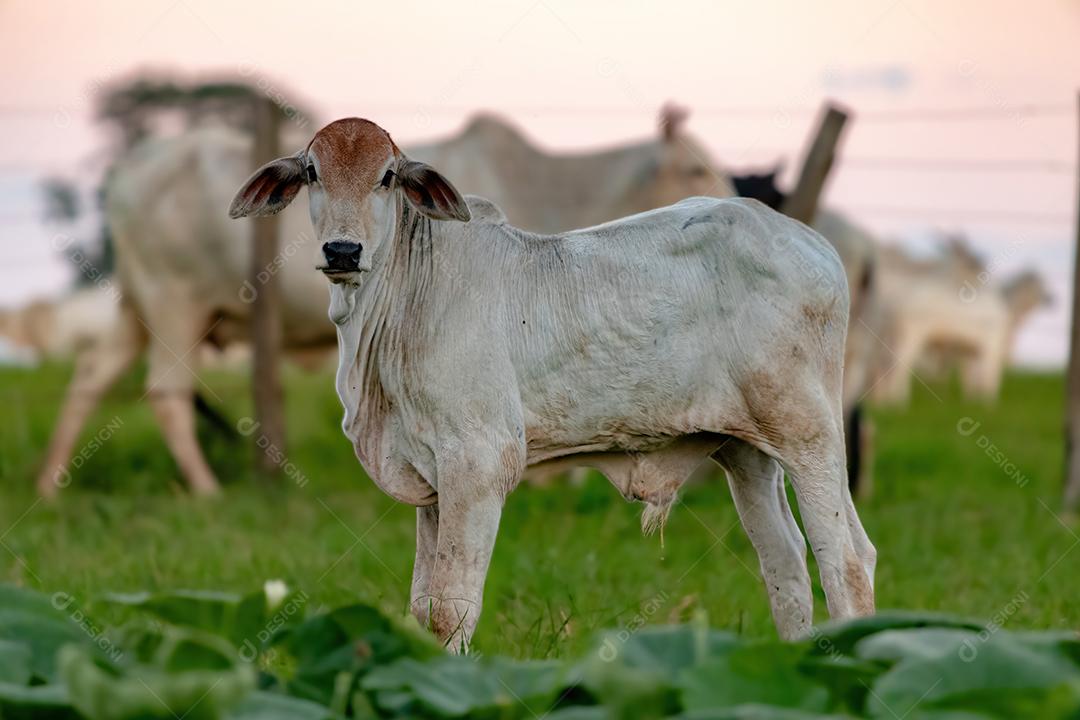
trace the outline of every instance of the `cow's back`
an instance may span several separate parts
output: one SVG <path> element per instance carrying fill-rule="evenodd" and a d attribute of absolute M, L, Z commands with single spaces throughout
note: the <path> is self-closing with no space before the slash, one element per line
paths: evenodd
<path fill-rule="evenodd" d="M 678 204 L 587 229 L 548 237 L 505 231 L 512 240 L 501 250 L 496 232 L 482 232 L 458 245 L 456 277 L 480 274 L 469 285 L 488 289 L 478 298 L 461 297 L 445 326 L 478 327 L 491 315 L 491 336 L 507 347 L 537 459 L 560 447 L 587 445 L 591 430 L 622 417 L 622 446 L 650 426 L 662 437 L 688 433 L 714 407 L 737 403 L 740 384 L 766 372 L 779 379 L 793 372 L 809 372 L 832 360 L 821 353 L 823 332 L 840 348 L 846 327 L 847 291 L 842 265 L 834 249 L 816 232 L 749 199 L 691 198 Z M 666 426 L 655 428 L 657 417 L 665 418 Z"/>

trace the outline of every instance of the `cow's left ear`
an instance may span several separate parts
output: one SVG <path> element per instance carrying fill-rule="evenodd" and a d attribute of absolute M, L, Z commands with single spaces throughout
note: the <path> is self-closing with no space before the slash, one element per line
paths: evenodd
<path fill-rule="evenodd" d="M 234 219 L 250 216 L 263 216 L 275 214 L 285 208 L 293 200 L 305 183 L 304 166 L 299 154 L 274 160 L 260 168 L 248 179 L 236 194 L 229 208 L 229 216 Z"/>
<path fill-rule="evenodd" d="M 427 164 L 415 161 L 405 161 L 397 172 L 399 184 L 409 202 L 423 215 L 438 220 L 455 220 L 466 222 L 470 220 L 471 214 L 464 199 L 448 180 Z"/>

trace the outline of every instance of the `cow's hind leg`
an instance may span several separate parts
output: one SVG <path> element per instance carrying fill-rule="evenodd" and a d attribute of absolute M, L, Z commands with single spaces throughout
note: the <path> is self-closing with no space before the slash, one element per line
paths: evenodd
<path fill-rule="evenodd" d="M 777 461 L 745 442 L 731 437 L 711 457 L 725 469 L 735 504 L 744 528 L 758 555 L 763 579 L 767 590 L 775 624 L 781 638 L 791 640 L 806 636 L 812 622 L 812 597 L 810 579 L 806 562 L 806 544 L 789 506 L 785 492 L 783 469 Z"/>
<path fill-rule="evenodd" d="M 61 487 L 65 487 L 72 480 L 69 462 L 82 429 L 106 392 L 129 367 L 145 343 L 132 310 L 125 307 L 120 312 L 118 323 L 109 333 L 77 354 L 74 375 L 69 385 L 57 423 L 50 441 L 45 461 L 36 482 L 37 491 L 44 498 L 54 498 Z"/>
<path fill-rule="evenodd" d="M 196 304 L 181 296 L 167 302 L 161 302 L 160 306 L 168 310 L 168 315 L 148 318 L 150 333 L 148 360 L 147 393 L 156 418 L 169 448 L 190 488 L 198 495 L 211 495 L 219 492 L 219 485 L 202 452 L 197 440 L 194 407 L 194 397 L 196 350 L 205 331 L 208 313 Z"/>
<path fill-rule="evenodd" d="M 873 588 L 877 555 L 876 550 L 864 528 L 858 515 L 849 488 L 844 491 L 845 514 L 856 552 L 860 559 L 871 586 Z"/>
<path fill-rule="evenodd" d="M 194 397 L 192 393 L 173 390 L 167 391 L 151 390 L 149 397 L 156 419 L 162 431 L 167 444 L 191 490 L 197 495 L 215 495 L 219 490 L 219 486 L 203 455 L 197 439 L 195 428 Z"/>
<path fill-rule="evenodd" d="M 821 403 L 816 432 L 805 426 L 808 433 L 783 439 L 779 452 L 780 459 L 788 470 L 798 501 L 808 540 L 817 561 L 830 616 L 834 618 L 846 618 L 874 613 L 873 570 L 876 557 L 874 549 L 860 523 L 850 496 L 845 469 L 845 452 L 841 424 L 825 404 Z"/>

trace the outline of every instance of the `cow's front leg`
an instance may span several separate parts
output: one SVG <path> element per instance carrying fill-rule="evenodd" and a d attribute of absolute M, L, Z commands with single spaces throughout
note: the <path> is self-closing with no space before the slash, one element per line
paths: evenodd
<path fill-rule="evenodd" d="M 435 562 L 439 524 L 439 508 L 437 504 L 417 508 L 416 552 L 411 589 L 411 611 L 424 627 L 428 627 L 430 620 L 430 583 Z"/>
<path fill-rule="evenodd" d="M 470 462 L 472 472 L 447 474 L 440 471 L 438 533 L 434 566 L 428 587 L 430 616 L 428 621 L 432 630 L 451 652 L 463 652 L 467 650 L 481 611 L 484 582 L 495 542 L 505 494 L 505 468 L 482 467 Z"/>

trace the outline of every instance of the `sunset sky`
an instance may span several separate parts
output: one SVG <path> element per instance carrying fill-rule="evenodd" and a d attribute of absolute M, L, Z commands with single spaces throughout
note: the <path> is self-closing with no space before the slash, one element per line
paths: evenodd
<path fill-rule="evenodd" d="M 391 2 L 234 3 L 204 0 L 151 0 L 90 3 L 0 0 L 0 129 L 0 306 L 62 292 L 71 274 L 51 243 L 55 230 L 42 226 L 38 182 L 50 173 L 90 181 L 99 170 L 103 137 L 91 120 L 94 98 L 103 83 L 138 70 L 243 76 L 270 92 L 282 92 L 312 108 L 319 122 L 345 115 L 362 115 L 384 125 L 401 144 L 453 132 L 475 109 L 499 110 L 549 149 L 577 149 L 638 139 L 655 132 L 658 108 L 669 99 L 693 110 L 688 127 L 729 168 L 760 166 L 785 156 L 793 167 L 824 98 L 838 99 L 855 111 L 825 202 L 886 237 L 926 251 L 934 230 L 964 230 L 988 259 L 996 280 L 1027 264 L 1040 269 L 1050 282 L 1058 302 L 1032 320 L 1019 341 L 1018 356 L 1027 363 L 1060 364 L 1065 355 L 1077 174 L 1077 93 L 1080 86 L 1080 0 L 1034 0 L 1026 3 L 869 0 L 846 2 L 585 2 L 566 0 L 512 0 L 459 3 Z"/>

